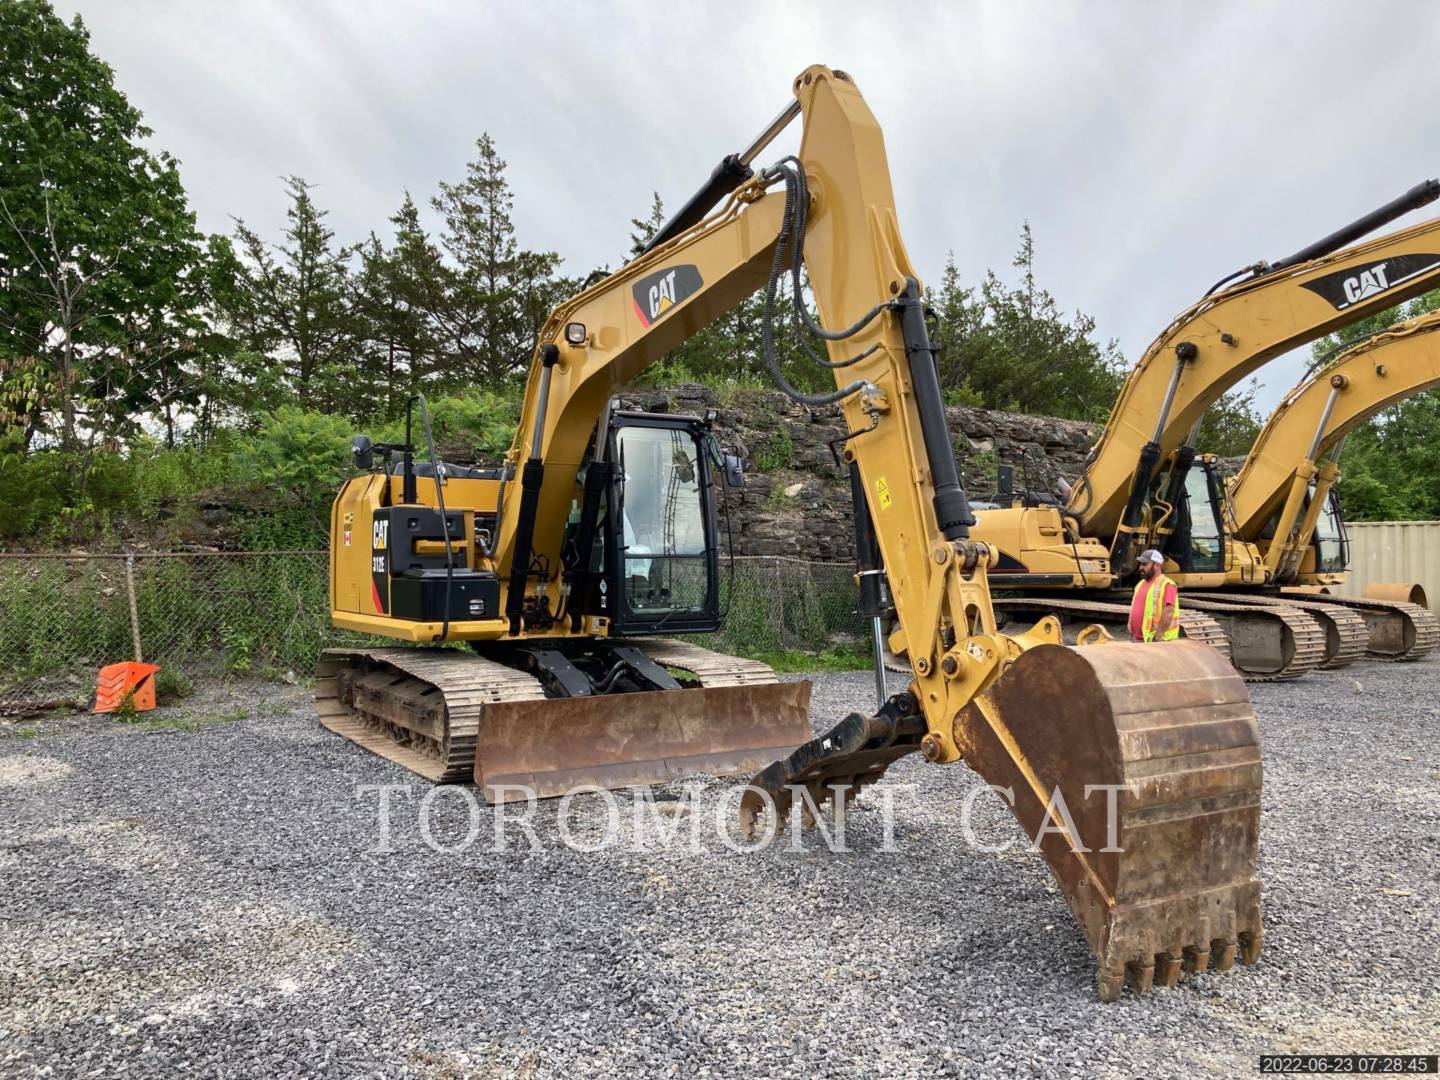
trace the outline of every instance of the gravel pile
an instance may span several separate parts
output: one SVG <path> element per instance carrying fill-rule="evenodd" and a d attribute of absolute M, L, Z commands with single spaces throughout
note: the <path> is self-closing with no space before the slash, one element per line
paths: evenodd
<path fill-rule="evenodd" d="M 1266 949 L 1258 965 L 1103 1007 L 1094 998 L 1092 958 L 1039 857 L 1019 849 L 987 854 L 967 845 L 957 811 L 978 780 L 966 770 L 905 761 L 852 812 L 843 854 L 816 842 L 735 853 L 714 823 L 738 788 L 720 780 L 667 788 L 638 816 L 628 794 L 610 823 L 603 799 L 540 803 L 531 817 L 535 843 L 511 823 L 495 851 L 496 809 L 471 810 L 461 789 L 447 789 L 419 812 L 425 784 L 318 728 L 304 690 L 261 683 L 220 690 L 132 726 L 89 716 L 0 728 L 0 1071 L 7 1075 L 795 1076 L 800 1075 L 1250 1075 L 1259 1052 L 1440 1050 L 1439 764 L 1433 751 L 1440 718 L 1440 662 L 1398 666 L 1368 665 L 1253 690 L 1267 763 L 1260 873 L 1265 886 Z M 816 726 L 870 703 L 868 674 L 815 677 Z M 973 831 L 992 844 L 1019 835 L 996 798 L 977 802 Z M 389 844 L 382 843 L 374 785 L 410 783 L 412 794 L 392 793 Z M 895 793 L 894 835 L 887 837 L 880 805 L 886 787 Z M 663 839 L 695 827 L 697 852 Z"/>

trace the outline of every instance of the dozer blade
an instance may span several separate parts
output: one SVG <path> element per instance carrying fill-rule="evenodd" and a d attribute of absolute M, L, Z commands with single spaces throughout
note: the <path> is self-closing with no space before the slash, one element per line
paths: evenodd
<path fill-rule="evenodd" d="M 1180 970 L 1227 969 L 1237 954 L 1252 964 L 1261 950 L 1260 887 L 1255 874 L 1260 809 L 1261 765 L 1257 723 L 1241 677 L 1211 648 L 1178 640 L 1162 644 L 1113 643 L 1077 649 L 1047 645 L 1028 650 L 988 692 L 965 707 L 954 723 L 954 735 L 966 760 L 990 785 L 1014 791 L 1013 809 L 1029 837 L 1035 838 L 1099 962 L 1098 989 L 1102 1001 L 1117 999 L 1127 980 L 1136 991 L 1173 983 Z"/>
<path fill-rule="evenodd" d="M 1242 679 L 1218 651 L 1194 641 L 1158 644 L 1109 643 L 1077 648 L 1047 644 L 1025 652 L 999 681 L 955 717 L 952 733 L 968 764 L 1008 799 L 1028 836 L 1038 844 L 1099 961 L 1098 989 L 1101 1000 L 1114 1001 L 1128 980 L 1136 991 L 1174 983 L 1182 972 L 1228 968 L 1237 954 L 1248 964 L 1261 950 L 1260 889 L 1255 874 L 1261 777 L 1257 724 Z M 753 837 L 762 816 L 772 813 L 781 828 L 791 805 L 807 788 L 816 806 L 835 793 L 874 782 L 894 760 L 918 748 L 926 726 L 908 694 L 896 696 L 874 718 L 855 715 L 754 777 L 741 802 L 741 829 Z"/>
<path fill-rule="evenodd" d="M 527 789 L 543 799 L 584 787 L 611 788 L 665 782 L 696 774 L 723 775 L 752 772 L 811 738 L 809 715 L 810 682 L 762 683 L 588 697 L 506 702 L 486 706 L 479 729 L 473 775 L 491 803 L 528 798 Z"/>

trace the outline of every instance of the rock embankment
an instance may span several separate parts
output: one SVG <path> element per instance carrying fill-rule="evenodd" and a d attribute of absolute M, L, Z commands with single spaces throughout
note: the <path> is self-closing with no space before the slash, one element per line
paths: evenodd
<path fill-rule="evenodd" d="M 722 395 L 707 387 L 687 384 L 661 390 L 643 390 L 625 396 L 625 407 L 701 414 L 710 407 L 717 410 L 716 430 L 725 446 L 739 449 L 746 461 L 746 487 L 728 493 L 730 531 L 737 555 L 785 555 L 814 560 L 851 560 L 853 549 L 849 487 L 843 469 L 836 464 L 830 445 L 845 433 L 838 407 L 810 410 L 776 391 L 738 390 Z M 1053 491 L 1057 477 L 1074 478 L 1101 428 L 1097 424 L 966 407 L 950 407 L 947 412 L 962 478 L 973 498 L 982 499 L 995 491 L 997 464 L 1014 467 L 1016 487 Z"/>

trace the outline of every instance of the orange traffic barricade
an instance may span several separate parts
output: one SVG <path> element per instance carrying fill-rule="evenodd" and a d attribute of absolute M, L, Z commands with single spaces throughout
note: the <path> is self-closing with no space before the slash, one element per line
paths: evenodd
<path fill-rule="evenodd" d="M 154 674 L 160 669 L 158 665 L 134 661 L 127 661 L 105 666 L 99 670 L 94 711 L 98 713 L 111 713 L 121 710 L 128 697 L 132 709 L 137 712 L 152 710 L 156 706 Z"/>

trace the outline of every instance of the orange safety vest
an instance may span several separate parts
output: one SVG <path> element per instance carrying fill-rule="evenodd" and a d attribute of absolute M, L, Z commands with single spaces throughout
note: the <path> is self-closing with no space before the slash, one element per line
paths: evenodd
<path fill-rule="evenodd" d="M 1137 584 L 1134 597 L 1139 598 L 1140 590 L 1149 587 L 1145 597 L 1141 626 L 1143 642 L 1155 641 L 1155 628 L 1159 621 L 1161 606 L 1167 588 L 1176 588 L 1172 622 L 1160 640 L 1173 640 L 1178 638 L 1180 629 L 1179 622 L 1179 604 L 1178 589 L 1172 580 L 1162 573 L 1151 581 L 1143 580 Z"/>

